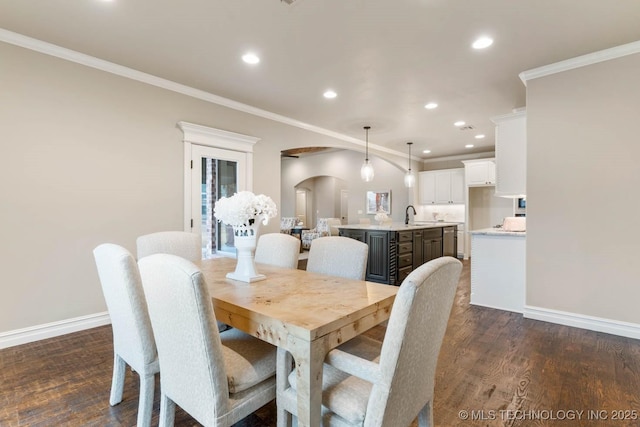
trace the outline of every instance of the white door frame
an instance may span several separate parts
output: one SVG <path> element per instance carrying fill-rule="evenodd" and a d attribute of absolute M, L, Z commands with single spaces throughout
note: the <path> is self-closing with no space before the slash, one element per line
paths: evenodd
<path fill-rule="evenodd" d="M 192 189 L 193 170 L 193 154 L 201 152 L 196 146 L 212 147 L 223 151 L 215 151 L 219 155 L 243 162 L 245 166 L 238 169 L 244 169 L 244 177 L 238 177 L 238 191 L 246 190 L 253 191 L 253 146 L 261 139 L 254 137 L 240 134 L 191 123 L 180 121 L 177 125 L 183 131 L 184 155 L 184 218 L 183 225 L 184 231 L 197 231 L 193 228 L 201 229 L 198 221 L 193 221 L 194 216 L 193 211 L 195 202 Z M 229 156 L 223 156 L 224 151 L 228 152 Z M 198 207 L 201 200 L 198 200 Z"/>

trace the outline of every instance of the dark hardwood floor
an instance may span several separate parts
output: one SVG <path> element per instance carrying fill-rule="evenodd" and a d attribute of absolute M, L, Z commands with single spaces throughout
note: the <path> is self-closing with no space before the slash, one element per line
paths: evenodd
<path fill-rule="evenodd" d="M 434 409 L 435 426 L 572 426 L 607 427 L 640 426 L 640 341 L 594 332 L 525 319 L 521 315 L 469 305 L 469 263 L 466 261 L 438 365 Z M 0 351 L 0 426 L 135 426 L 138 400 L 138 377 L 128 370 L 123 403 L 111 408 L 108 403 L 112 368 L 112 338 L 110 326 L 106 326 Z M 271 403 L 237 425 L 245 427 L 275 427 L 275 405 Z M 199 424 L 179 409 L 176 415 L 176 426 L 191 426 Z M 159 408 L 157 383 L 153 425 L 157 425 Z M 367 333 L 382 338 L 385 328 L 378 327 Z"/>

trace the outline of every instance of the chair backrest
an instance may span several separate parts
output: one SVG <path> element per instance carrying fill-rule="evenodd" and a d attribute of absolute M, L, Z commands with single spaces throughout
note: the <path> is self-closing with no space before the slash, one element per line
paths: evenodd
<path fill-rule="evenodd" d="M 320 233 L 320 236 L 326 236 L 330 235 L 330 230 L 328 220 L 329 222 L 329 218 L 317 218 L 316 232 Z"/>
<path fill-rule="evenodd" d="M 133 256 L 127 249 L 115 244 L 101 244 L 93 250 L 98 273 L 111 321 L 113 332 L 114 350 L 119 355 L 132 367 L 139 370 L 156 359 L 157 355 L 156 347 L 143 289 L 137 264 Z"/>
<path fill-rule="evenodd" d="M 224 363 L 222 346 L 216 323 L 212 301 L 202 274 L 194 264 L 178 256 L 165 254 L 155 254 L 139 260 L 139 266 L 158 351 L 161 375 L 161 387 L 164 394 L 204 425 L 213 425 L 217 414 L 225 414 L 229 408 L 229 392 Z"/>
<path fill-rule="evenodd" d="M 318 238 L 313 240 L 310 249 L 308 257 L 306 270 L 312 272 L 360 280 L 364 280 L 366 274 L 366 270 L 368 254 L 368 245 L 352 238 L 337 236 L 327 236 Z"/>
<path fill-rule="evenodd" d="M 339 229 L 335 227 L 341 225 L 341 220 L 338 218 L 329 218 L 327 219 L 327 223 L 330 233 L 330 235 L 334 236 L 338 236 L 339 234 Z"/>
<path fill-rule="evenodd" d="M 287 268 L 295 269 L 298 265 L 298 259 L 300 251 L 300 239 L 287 234 L 279 233 L 268 233 L 260 236 L 258 240 L 255 252 L 255 262 L 262 263 Z"/>
<path fill-rule="evenodd" d="M 441 257 L 424 264 L 409 274 L 401 284 L 392 309 L 381 351 L 380 360 L 381 381 L 374 385 L 367 407 L 365 426 L 383 426 L 410 425 L 420 411 L 433 397 L 436 364 L 450 314 L 462 266 L 460 261 L 452 257 Z"/>
<path fill-rule="evenodd" d="M 281 218 L 280 227 L 280 232 L 283 233 L 289 234 L 291 233 L 291 229 L 297 225 L 298 219 L 297 217 L 283 217 Z"/>
<path fill-rule="evenodd" d="M 138 259 L 154 254 L 160 253 L 176 255 L 191 261 L 202 260 L 202 239 L 201 235 L 194 233 L 179 231 L 163 231 L 144 235 L 137 238 L 137 255 Z"/>

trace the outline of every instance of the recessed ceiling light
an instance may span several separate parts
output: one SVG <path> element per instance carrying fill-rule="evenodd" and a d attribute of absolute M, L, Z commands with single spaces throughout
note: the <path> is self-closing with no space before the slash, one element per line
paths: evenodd
<path fill-rule="evenodd" d="M 323 96 L 328 99 L 332 99 L 337 97 L 337 93 L 335 91 L 331 90 L 328 90 L 324 92 Z"/>
<path fill-rule="evenodd" d="M 424 155 L 425 154 L 427 154 L 431 153 L 431 150 L 425 149 L 427 150 L 423 150 Z"/>
<path fill-rule="evenodd" d="M 260 62 L 260 58 L 256 55 L 253 53 L 247 53 L 242 56 L 242 60 L 246 63 L 251 64 L 257 64 Z"/>
<path fill-rule="evenodd" d="M 434 109 L 438 107 L 438 104 L 434 102 L 429 102 L 431 103 L 427 103 L 425 106 L 426 109 Z"/>
<path fill-rule="evenodd" d="M 472 148 L 475 146 L 472 144 L 469 144 L 465 145 L 465 148 Z"/>
<path fill-rule="evenodd" d="M 465 121 L 457 121 L 453 124 L 455 125 L 453 126 L 460 127 L 465 125 Z"/>
<path fill-rule="evenodd" d="M 485 135 L 483 134 L 482 134 L 475 135 L 475 138 L 478 139 L 484 139 L 485 137 Z"/>
<path fill-rule="evenodd" d="M 485 36 L 482 36 L 477 39 L 473 42 L 472 47 L 475 49 L 483 49 L 488 47 L 492 45 L 493 43 L 493 39 L 489 37 Z"/>

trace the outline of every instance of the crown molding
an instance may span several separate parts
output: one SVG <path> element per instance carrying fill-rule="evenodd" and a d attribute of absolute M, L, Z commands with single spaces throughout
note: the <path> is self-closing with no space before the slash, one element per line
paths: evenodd
<path fill-rule="evenodd" d="M 633 54 L 640 53 L 640 40 L 626 44 L 584 55 L 562 61 L 548 65 L 521 72 L 519 76 L 524 85 L 530 80 L 574 69 L 618 58 Z"/>
<path fill-rule="evenodd" d="M 447 156 L 431 158 L 422 160 L 423 164 L 435 163 L 445 161 L 458 160 L 462 161 L 467 160 L 494 158 L 495 156 L 495 151 L 491 151 L 489 152 L 483 152 L 466 154 Z"/>
<path fill-rule="evenodd" d="M 326 136 L 358 146 L 364 147 L 366 143 L 359 139 L 265 110 L 245 104 L 204 91 L 136 70 L 62 47 L 0 28 L 0 41 L 72 62 L 103 71 L 122 77 L 137 81 L 218 105 L 263 118 Z M 374 144 L 369 141 L 369 149 L 382 153 L 404 157 L 405 153 Z"/>

